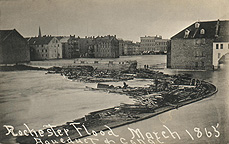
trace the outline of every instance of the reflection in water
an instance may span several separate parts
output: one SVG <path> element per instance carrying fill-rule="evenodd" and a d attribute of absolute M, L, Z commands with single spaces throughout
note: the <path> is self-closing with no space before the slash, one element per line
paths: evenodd
<path fill-rule="evenodd" d="M 6 131 L 3 127 L 4 124 L 13 125 L 16 130 L 24 129 L 23 124 L 24 123 L 28 124 L 31 128 L 37 129 L 41 129 L 44 124 L 59 125 L 83 116 L 89 112 L 118 105 L 122 102 L 129 103 L 133 101 L 122 95 L 93 91 L 84 91 L 85 85 L 95 87 L 97 84 L 88 84 L 77 82 L 72 82 L 65 79 L 59 75 L 46 75 L 41 71 L 22 71 L 18 72 L 0 72 L 0 118 L 0 142 L 9 143 L 9 137 L 5 136 Z M 136 129 L 139 128 L 144 135 L 146 142 L 148 140 L 145 135 L 149 131 L 154 137 L 154 142 L 159 144 L 159 141 L 171 144 L 183 143 L 203 144 L 204 143 L 224 143 L 229 142 L 229 138 L 227 136 L 229 114 L 228 116 L 229 109 L 228 86 L 229 80 L 228 76 L 229 68 L 229 62 L 226 58 L 226 63 L 221 65 L 221 68 L 217 71 L 189 71 L 167 70 L 163 72 L 172 74 L 183 73 L 191 73 L 195 77 L 211 82 L 218 87 L 218 93 L 211 97 L 195 103 L 182 107 L 177 110 L 173 110 L 152 118 L 118 128 L 114 129 L 115 133 L 119 134 L 119 139 L 112 136 L 108 136 L 106 137 L 116 141 L 116 143 L 120 143 L 120 137 L 124 137 L 129 144 L 132 135 L 128 129 L 128 127 Z M 146 64 L 150 65 L 151 57 L 155 60 L 156 63 L 164 63 L 166 57 L 142 56 L 138 56 L 137 59 L 141 65 Z M 181 139 L 174 139 L 166 128 L 167 127 L 172 131 L 176 131 L 179 135 Z M 145 85 L 152 81 L 144 82 L 140 80 L 131 81 L 131 85 Z M 218 129 L 220 133 L 220 137 L 216 138 L 217 135 L 212 126 L 216 126 L 218 122 L 219 125 Z M 206 137 L 205 127 L 207 131 L 213 132 L 210 138 Z M 195 128 L 200 128 L 202 135 L 199 139 L 197 136 L 198 132 Z M 161 132 L 164 131 L 169 138 L 164 138 Z M 154 132 L 158 132 L 158 137 L 161 138 L 157 141 Z M 136 59 L 133 57 L 128 57 L 125 59 Z M 190 133 L 194 140 L 190 136 L 187 131 Z M 103 139 L 101 136 L 96 138 Z"/>

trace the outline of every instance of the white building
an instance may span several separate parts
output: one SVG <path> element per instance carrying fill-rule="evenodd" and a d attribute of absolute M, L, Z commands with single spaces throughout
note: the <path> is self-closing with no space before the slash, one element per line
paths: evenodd
<path fill-rule="evenodd" d="M 229 36 L 223 36 L 225 37 L 221 37 L 217 39 L 213 42 L 213 63 L 214 69 L 218 69 L 220 60 L 227 54 L 229 53 Z"/>

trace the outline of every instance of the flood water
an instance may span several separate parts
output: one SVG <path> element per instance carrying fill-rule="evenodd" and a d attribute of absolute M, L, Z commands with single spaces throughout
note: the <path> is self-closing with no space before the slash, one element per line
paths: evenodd
<path fill-rule="evenodd" d="M 82 82 L 73 82 L 65 79 L 59 75 L 45 75 L 45 71 L 16 71 L 14 72 L 0 72 L 0 143 L 15 143 L 14 138 L 12 137 L 6 136 L 6 130 L 2 125 L 10 125 L 14 126 L 15 130 L 26 129 L 23 125 L 25 123 L 35 130 L 43 129 L 43 125 L 49 124 L 56 125 L 60 125 L 85 115 L 92 111 L 103 109 L 118 105 L 123 102 L 126 103 L 132 103 L 133 101 L 126 96 L 96 91 L 85 91 L 85 86 L 91 86 L 95 88 L 96 84 L 86 84 Z M 192 73 L 196 77 L 213 83 L 218 89 L 218 93 L 209 98 L 203 100 L 162 114 L 155 117 L 118 128 L 113 129 L 114 133 L 119 135 L 119 137 L 105 135 L 109 140 L 113 140 L 117 144 L 121 143 L 120 138 L 125 138 L 121 142 L 134 143 L 138 144 L 137 139 L 131 140 L 132 135 L 128 128 L 139 129 L 143 135 L 145 143 L 156 143 L 163 142 L 169 144 L 185 143 L 202 144 L 213 144 L 218 143 L 223 144 L 229 142 L 228 133 L 229 128 L 228 124 L 229 114 L 229 97 L 228 99 L 229 78 L 228 74 L 229 70 L 229 60 L 226 58 L 226 64 L 221 64 L 221 68 L 217 71 L 212 72 L 210 71 L 194 71 L 163 70 L 166 73 L 172 74 L 179 73 Z M 138 61 L 141 65 L 155 63 L 166 63 L 166 56 L 152 56 L 123 57 L 121 58 L 126 60 L 134 59 Z M 139 80 L 129 82 L 133 85 L 145 85 L 151 81 L 146 82 Z M 176 134 L 174 139 L 168 131 L 168 129 L 174 132 L 176 131 L 179 137 Z M 150 132 L 154 137 L 153 141 L 147 141 L 150 139 L 146 137 Z M 102 140 L 106 138 L 102 136 L 96 136 L 100 140 L 96 143 L 104 143 Z M 157 142 L 155 135 L 152 134 L 158 132 L 158 136 L 160 138 Z M 162 131 L 165 132 L 166 138 L 162 136 Z M 206 134 L 205 130 L 209 133 Z"/>

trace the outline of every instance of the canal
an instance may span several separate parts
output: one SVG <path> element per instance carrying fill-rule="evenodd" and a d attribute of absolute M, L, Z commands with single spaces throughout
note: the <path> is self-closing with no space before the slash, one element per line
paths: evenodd
<path fill-rule="evenodd" d="M 58 75 L 45 75 L 43 71 L 15 71 L 13 72 L 0 72 L 0 143 L 15 143 L 15 137 L 6 136 L 7 131 L 2 125 L 12 125 L 17 130 L 25 129 L 24 123 L 35 130 L 42 129 L 45 124 L 59 125 L 83 116 L 89 112 L 106 108 L 118 105 L 123 102 L 126 103 L 132 103 L 132 100 L 123 95 L 88 91 L 84 91 L 85 86 L 94 86 L 97 84 L 87 84 L 80 82 L 75 82 L 69 81 Z M 227 135 L 229 128 L 228 123 L 229 113 L 229 100 L 228 96 L 229 80 L 228 74 L 229 70 L 229 59 L 226 57 L 226 61 L 218 71 L 194 71 L 162 70 L 166 73 L 172 74 L 185 73 L 191 73 L 194 77 L 202 79 L 212 83 L 217 86 L 219 92 L 211 97 L 195 103 L 170 111 L 149 119 L 113 129 L 113 131 L 118 137 L 106 135 L 105 137 L 100 135 L 92 138 L 100 139 L 99 143 L 104 143 L 104 140 L 111 140 L 117 143 L 137 143 L 141 139 L 146 143 L 166 143 L 171 144 L 186 143 L 201 144 L 208 143 L 212 144 L 219 143 L 221 144 L 229 142 Z M 147 64 L 149 65 L 165 63 L 167 58 L 164 56 L 148 56 L 126 57 L 120 59 L 133 60 L 137 60 L 142 65 Z M 131 133 L 131 129 L 137 130 L 138 128 L 143 137 L 138 138 L 136 134 Z M 139 84 L 133 81 L 132 84 Z M 133 134 L 136 137 L 132 139 Z"/>

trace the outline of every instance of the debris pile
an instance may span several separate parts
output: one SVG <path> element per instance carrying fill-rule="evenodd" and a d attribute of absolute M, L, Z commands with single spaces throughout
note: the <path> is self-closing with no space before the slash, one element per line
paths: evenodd
<path fill-rule="evenodd" d="M 134 71 L 127 71 L 123 72 L 107 70 L 98 70 L 88 66 L 80 66 L 75 67 L 64 67 L 66 68 L 55 67 L 51 68 L 46 74 L 53 74 L 58 73 L 70 79 L 75 80 L 80 80 L 86 82 L 96 82 L 98 83 L 96 88 L 90 87 L 86 87 L 85 90 L 99 91 L 111 93 L 116 93 L 126 95 L 133 99 L 134 103 L 132 104 L 125 104 L 123 103 L 118 106 L 93 112 L 90 113 L 81 118 L 75 120 L 72 122 L 83 124 L 78 126 L 79 129 L 84 129 L 86 126 L 87 130 L 81 132 L 81 135 L 74 135 L 75 129 L 69 125 L 70 122 L 64 125 L 52 128 L 55 130 L 60 129 L 68 129 L 71 137 L 72 136 L 78 139 L 83 137 L 88 136 L 88 131 L 92 131 L 97 132 L 106 130 L 108 129 L 103 127 L 108 124 L 110 128 L 112 128 L 135 122 L 141 120 L 151 117 L 175 108 L 177 109 L 182 106 L 202 99 L 211 95 L 217 92 L 216 86 L 201 80 L 192 78 L 192 76 L 187 74 L 171 75 L 167 75 L 160 72 L 146 69 L 137 69 Z M 111 84 L 106 84 L 101 82 L 113 81 L 120 81 L 126 79 L 133 79 L 136 78 L 150 79 L 150 83 L 142 87 L 138 86 L 136 87 L 130 86 L 130 83 L 126 80 L 123 83 L 123 85 L 115 86 Z M 17 142 L 22 143 L 30 143 L 34 142 L 32 137 L 23 136 L 17 138 Z M 56 139 L 55 135 L 49 137 L 47 131 L 41 139 L 44 140 Z"/>

